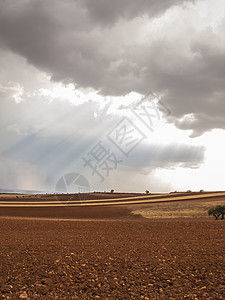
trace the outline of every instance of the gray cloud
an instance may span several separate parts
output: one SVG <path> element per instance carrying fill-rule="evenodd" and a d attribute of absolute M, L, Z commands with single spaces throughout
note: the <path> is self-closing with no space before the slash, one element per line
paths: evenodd
<path fill-rule="evenodd" d="M 9 1 L 0 2 L 0 47 L 18 54 L 25 58 L 29 63 L 46 72 L 52 76 L 52 80 L 59 81 L 72 82 L 78 87 L 92 87 L 104 95 L 124 95 L 132 91 L 146 94 L 150 89 L 157 94 L 170 109 L 172 114 L 171 120 L 181 129 L 193 129 L 193 137 L 213 128 L 225 128 L 224 116 L 225 112 L 225 84 L 224 79 L 225 71 L 225 61 L 224 20 L 220 15 L 217 20 L 206 22 L 201 16 L 201 9 L 205 9 L 212 4 L 208 1 L 180 1 L 176 0 L 158 1 L 120 1 L 80 0 L 52 1 L 24 1 Z M 222 1 L 218 0 L 213 5 L 219 9 Z M 161 23 L 156 21 L 166 16 Z M 192 113 L 192 121 L 188 120 Z"/>
<path fill-rule="evenodd" d="M 175 144 L 174 143 L 165 145 L 161 144 L 155 144 L 149 145 L 141 144 L 132 155 L 129 160 L 129 168 L 136 171 L 138 170 L 144 173 L 148 173 L 158 168 L 168 168 L 168 169 L 176 167 L 194 168 L 198 168 L 204 161 L 205 151 L 205 147 L 201 146 L 188 145 L 179 143 Z"/>
<path fill-rule="evenodd" d="M 140 15 L 147 15 L 150 17 L 156 17 L 165 12 L 166 10 L 175 5 L 178 5 L 182 2 L 178 0 L 167 0 L 160 3 L 160 4 L 153 0 L 129 1 L 131 0 L 118 0 L 112 1 L 108 0 L 104 1 L 100 0 L 85 0 L 88 15 L 96 22 L 105 25 L 110 25 L 115 23 L 121 19 L 125 19 L 129 20 L 135 18 Z M 193 0 L 189 2 L 194 2 Z"/>

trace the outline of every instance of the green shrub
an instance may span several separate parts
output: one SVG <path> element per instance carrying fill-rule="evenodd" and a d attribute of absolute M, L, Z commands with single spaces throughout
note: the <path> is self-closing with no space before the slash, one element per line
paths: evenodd
<path fill-rule="evenodd" d="M 218 205 L 214 207 L 213 207 L 208 210 L 208 215 L 212 215 L 214 216 L 217 221 L 221 215 L 221 219 L 224 219 L 225 213 L 225 205 Z"/>

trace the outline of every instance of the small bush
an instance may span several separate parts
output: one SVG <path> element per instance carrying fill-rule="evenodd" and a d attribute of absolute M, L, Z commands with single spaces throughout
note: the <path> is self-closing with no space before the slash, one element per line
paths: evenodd
<path fill-rule="evenodd" d="M 224 219 L 225 213 L 225 205 L 218 205 L 214 207 L 213 207 L 208 210 L 208 215 L 212 215 L 214 216 L 217 221 L 221 215 L 221 220 Z"/>

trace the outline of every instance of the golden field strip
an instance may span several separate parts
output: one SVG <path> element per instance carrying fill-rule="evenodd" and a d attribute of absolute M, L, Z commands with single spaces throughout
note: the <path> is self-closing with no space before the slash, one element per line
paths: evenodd
<path fill-rule="evenodd" d="M 129 200 L 134 199 L 151 198 L 156 198 L 164 196 L 166 197 L 169 195 L 167 194 L 157 194 L 159 195 L 154 195 L 136 196 L 127 197 L 115 198 L 96 199 L 92 200 L 88 199 L 83 199 L 83 201 L 88 202 L 94 202 L 103 201 L 103 202 L 111 200 Z M 58 203 L 60 201 L 58 200 L 56 201 L 33 201 L 29 202 L 25 201 L 20 201 L 19 203 Z M 2 203 L 17 203 L 19 202 L 17 200 L 16 202 L 12 201 L 0 201 Z M 57 195 L 52 195 L 52 197 L 56 198 L 61 196 L 65 194 L 59 194 Z M 79 202 L 79 200 L 77 201 L 70 201 L 70 203 L 77 202 Z M 180 193 L 171 193 L 170 195 L 174 194 L 175 195 Z M 72 194 L 67 195 L 70 196 L 72 196 Z M 31 196 L 32 198 L 32 195 Z"/>
<path fill-rule="evenodd" d="M 35 201 L 29 202 L 19 201 L 15 202 L 11 201 L 0 201 L 0 207 L 53 207 L 72 206 L 70 207 L 77 206 L 98 206 L 117 205 L 121 205 L 140 204 L 149 203 L 166 202 L 192 200 L 199 199 L 225 196 L 225 192 L 220 192 L 214 193 L 210 193 L 196 194 L 191 194 L 191 195 L 171 197 L 171 194 L 165 195 L 166 194 L 154 195 L 138 196 L 122 198 L 109 199 L 105 199 L 85 200 L 84 199 L 75 201 L 64 202 L 59 200 L 55 201 Z M 54 194 L 53 197 L 57 197 Z"/>

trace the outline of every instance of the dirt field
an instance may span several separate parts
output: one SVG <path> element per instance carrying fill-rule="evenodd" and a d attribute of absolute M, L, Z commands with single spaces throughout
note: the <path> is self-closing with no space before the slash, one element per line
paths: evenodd
<path fill-rule="evenodd" d="M 225 203 L 224 196 L 201 199 L 196 199 L 144 204 L 70 207 L 66 204 L 60 207 L 0 207 L 0 228 L 1 232 L 0 247 L 0 299 L 109 299 L 212 299 L 225 299 L 225 220 L 216 221 L 207 215 L 207 210 L 212 206 Z M 0 203 L 7 201 L 47 201 L 52 200 L 52 196 L 40 195 L 35 196 L 13 197 L 1 198 Z M 111 194 L 95 194 L 88 195 L 90 200 L 107 199 Z M 114 198 L 130 197 L 130 194 L 114 194 Z M 62 201 L 68 200 L 68 196 L 62 195 Z M 144 195 L 133 194 L 133 198 Z M 170 193 L 169 198 L 175 196 Z"/>
<path fill-rule="evenodd" d="M 65 221 L 23 220 L 0 218 L 1 234 L 0 245 L 1 277 L 0 298 L 5 299 L 225 299 L 225 246 L 224 239 L 225 221 L 201 220 L 150 220 L 142 219 L 138 220 L 96 221 Z"/>

